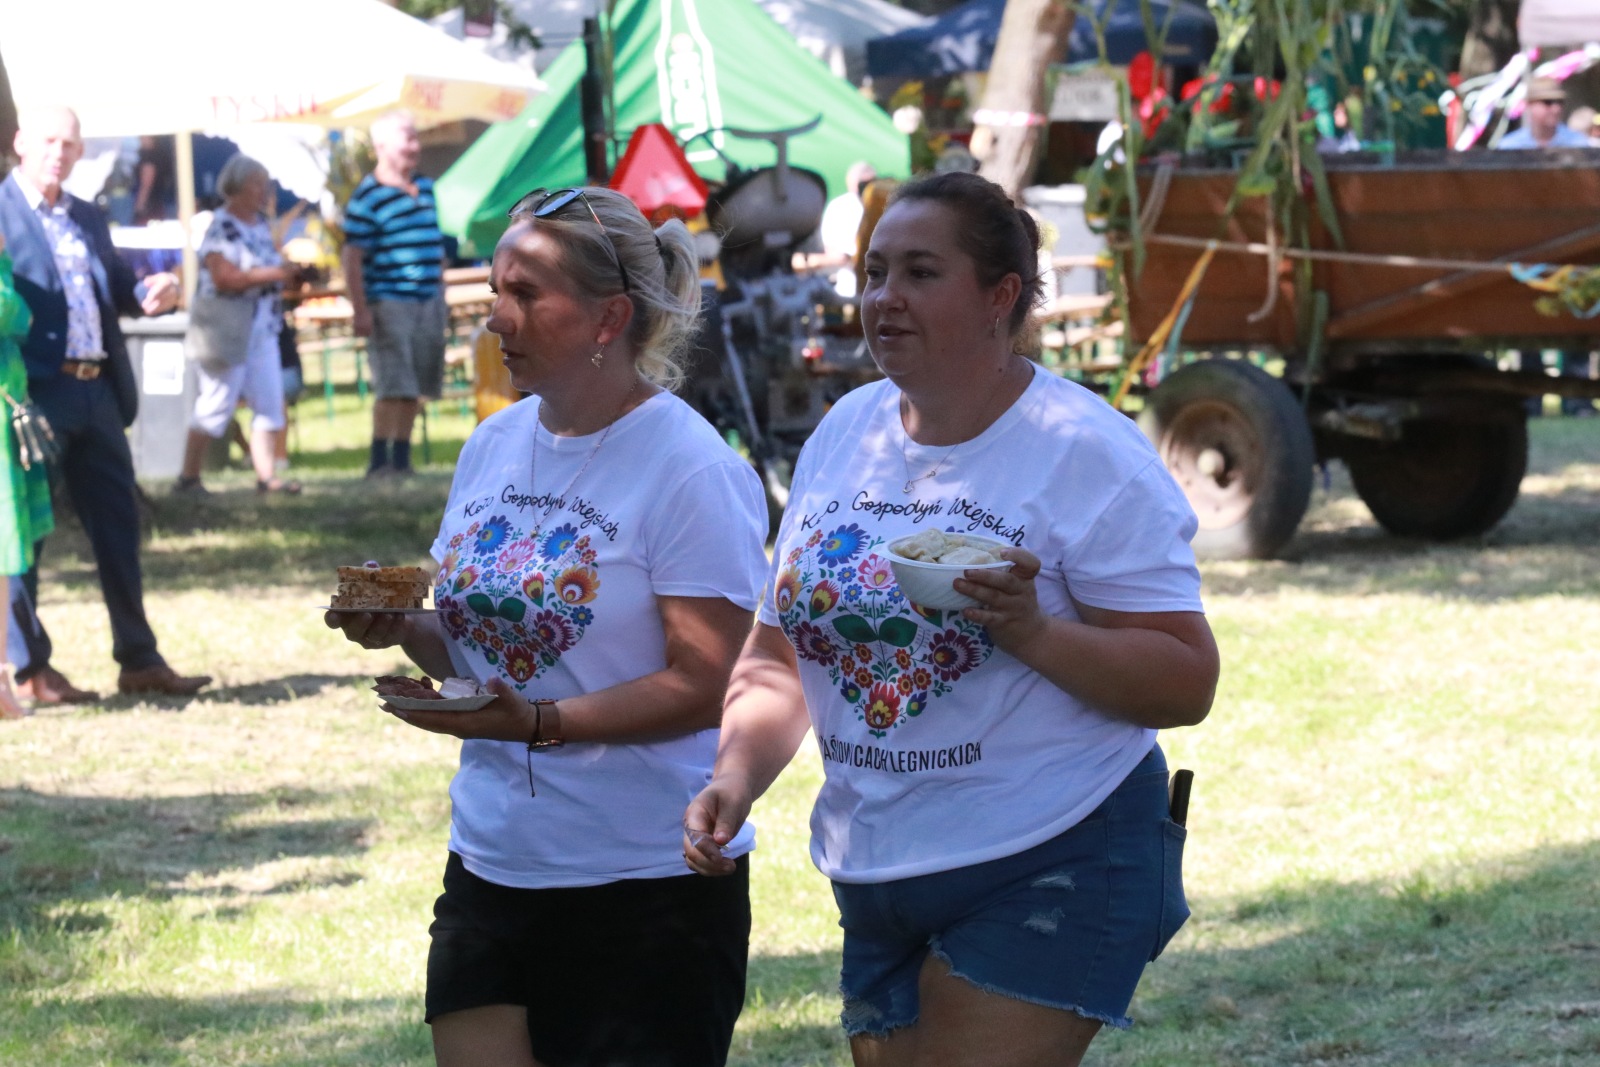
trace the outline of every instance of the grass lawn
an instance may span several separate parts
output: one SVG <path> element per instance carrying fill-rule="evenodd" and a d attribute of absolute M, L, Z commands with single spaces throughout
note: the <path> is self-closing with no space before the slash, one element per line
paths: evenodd
<path fill-rule="evenodd" d="M 1600 668 L 1600 420 L 1542 420 L 1534 425 L 1533 471 L 1510 518 L 1484 539 L 1446 547 L 1393 540 L 1376 529 L 1335 468 L 1285 561 L 1207 565 L 1207 602 L 1225 656 L 1222 689 L 1209 722 L 1164 739 L 1171 762 L 1197 770 L 1186 875 L 1195 917 L 1148 973 L 1135 1004 L 1136 1029 L 1100 1038 L 1090 1064 L 1600 1065 Z M 366 653 L 337 639 L 320 621 L 334 566 L 366 560 L 424 563 L 468 419 L 447 403 L 429 421 L 433 463 L 407 482 L 364 483 L 365 409 L 344 393 L 330 422 L 318 395 L 299 412 L 301 498 L 259 498 L 243 470 L 214 477 L 217 496 L 196 502 L 152 485 L 152 536 L 144 551 L 149 611 L 167 657 L 181 670 L 214 672 L 217 684 L 190 703 L 116 699 L 0 725 L 0 1064 L 21 1067 L 432 1064 L 420 1013 L 427 925 L 442 866 L 455 742 L 409 729 L 374 710 L 369 677 L 402 666 L 398 654 Z M 847 1064 L 834 995 L 839 937 L 829 888 L 806 860 L 804 827 L 820 764 L 807 747 L 755 813 L 760 833 L 749 997 L 732 1062 L 767 1067 Z M 61 668 L 81 686 L 115 688 L 105 613 L 80 538 L 69 529 L 52 540 L 41 597 Z"/>

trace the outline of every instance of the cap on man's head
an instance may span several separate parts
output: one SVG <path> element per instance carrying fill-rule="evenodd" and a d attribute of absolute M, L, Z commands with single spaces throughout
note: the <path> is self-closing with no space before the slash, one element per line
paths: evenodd
<path fill-rule="evenodd" d="M 1545 77 L 1535 77 L 1530 83 L 1527 91 L 1526 98 L 1529 102 L 1540 101 L 1564 102 L 1566 98 L 1566 94 L 1561 82 L 1555 78 Z"/>

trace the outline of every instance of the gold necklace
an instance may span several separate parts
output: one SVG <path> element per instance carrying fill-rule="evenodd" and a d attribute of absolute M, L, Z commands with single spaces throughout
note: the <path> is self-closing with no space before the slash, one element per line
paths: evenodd
<path fill-rule="evenodd" d="M 966 441 L 961 441 L 949 447 L 926 473 L 915 477 L 911 475 L 908 450 L 905 443 L 911 438 L 902 425 L 903 437 L 901 447 L 906 479 L 902 487 L 902 494 L 910 495 L 917 483 L 933 477 Z M 1003 387 L 1011 364 L 1008 363 L 1001 373 L 996 386 L 991 392 L 981 413 L 991 406 Z M 908 406 L 909 403 L 902 393 L 901 403 Z M 982 436 L 980 431 L 976 436 Z"/>
<path fill-rule="evenodd" d="M 626 413 L 628 404 L 638 387 L 640 379 L 636 375 L 633 384 L 625 396 L 616 416 L 607 424 L 595 445 L 590 451 L 577 471 L 560 494 L 552 498 L 533 530 L 530 539 L 536 541 L 541 535 L 543 527 L 557 507 L 561 505 L 600 449 L 614 426 Z M 536 489 L 537 437 L 542 421 L 543 398 L 541 397 L 536 414 L 535 438 L 530 461 L 530 490 Z"/>

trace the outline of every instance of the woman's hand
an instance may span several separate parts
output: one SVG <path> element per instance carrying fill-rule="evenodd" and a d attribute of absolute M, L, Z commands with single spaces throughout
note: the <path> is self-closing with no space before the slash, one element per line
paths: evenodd
<path fill-rule="evenodd" d="M 997 646 L 1011 653 L 1039 632 L 1045 620 L 1038 603 L 1035 581 L 1041 566 L 1040 559 L 1022 548 L 1009 547 L 1000 550 L 1001 557 L 1013 563 L 1013 567 L 967 571 L 953 583 L 957 591 L 980 600 L 982 607 L 962 609 L 965 617 L 984 626 Z"/>
<path fill-rule="evenodd" d="M 342 630 L 346 639 L 367 649 L 380 649 L 398 646 L 411 637 L 409 617 L 401 614 L 357 612 L 342 610 L 330 610 L 325 613 L 325 623 L 329 628 Z"/>
<path fill-rule="evenodd" d="M 325 615 L 325 623 L 329 628 L 342 630 L 347 640 L 369 649 L 386 649 L 398 646 L 411 661 L 432 677 L 442 679 L 451 677 L 455 672 L 436 613 L 414 615 L 338 610 L 328 610 Z"/>
<path fill-rule="evenodd" d="M 493 678 L 485 686 L 497 699 L 477 711 L 424 711 L 402 710 L 385 703 L 381 708 L 408 724 L 429 732 L 451 735 L 461 739 L 479 739 L 525 743 L 532 740 L 536 723 L 534 704 L 518 694 L 503 679 Z"/>
<path fill-rule="evenodd" d="M 798 676 L 796 652 L 780 628 L 759 623 L 749 635 L 728 684 L 717 759 L 711 782 L 691 801 L 684 814 L 684 859 L 690 868 L 701 875 L 716 876 L 733 873 L 735 866 L 721 851 L 743 828 L 754 802 L 789 764 L 810 725 Z"/>
<path fill-rule="evenodd" d="M 748 817 L 753 801 L 749 790 L 735 785 L 727 776 L 716 778 L 691 801 L 684 815 L 683 853 L 687 865 L 697 873 L 707 876 L 724 876 L 735 872 L 735 862 L 722 854 L 722 848 L 734 839 Z"/>

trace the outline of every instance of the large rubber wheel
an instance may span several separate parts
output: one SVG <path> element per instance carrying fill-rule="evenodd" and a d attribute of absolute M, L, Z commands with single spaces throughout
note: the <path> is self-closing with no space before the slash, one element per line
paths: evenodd
<path fill-rule="evenodd" d="M 1404 423 L 1400 440 L 1389 444 L 1364 443 L 1344 455 L 1356 491 L 1376 519 L 1389 533 L 1441 541 L 1483 534 L 1503 518 L 1515 502 L 1527 463 L 1527 428 L 1520 405 L 1513 402 L 1492 417 L 1474 421 L 1421 420 Z"/>
<path fill-rule="evenodd" d="M 1198 556 L 1217 559 L 1272 558 L 1289 541 L 1308 507 L 1313 479 L 1314 445 L 1301 405 L 1283 382 L 1248 363 L 1217 359 L 1190 363 L 1169 376 L 1150 396 L 1139 422 L 1199 517 L 1199 530 L 1192 544 Z"/>

